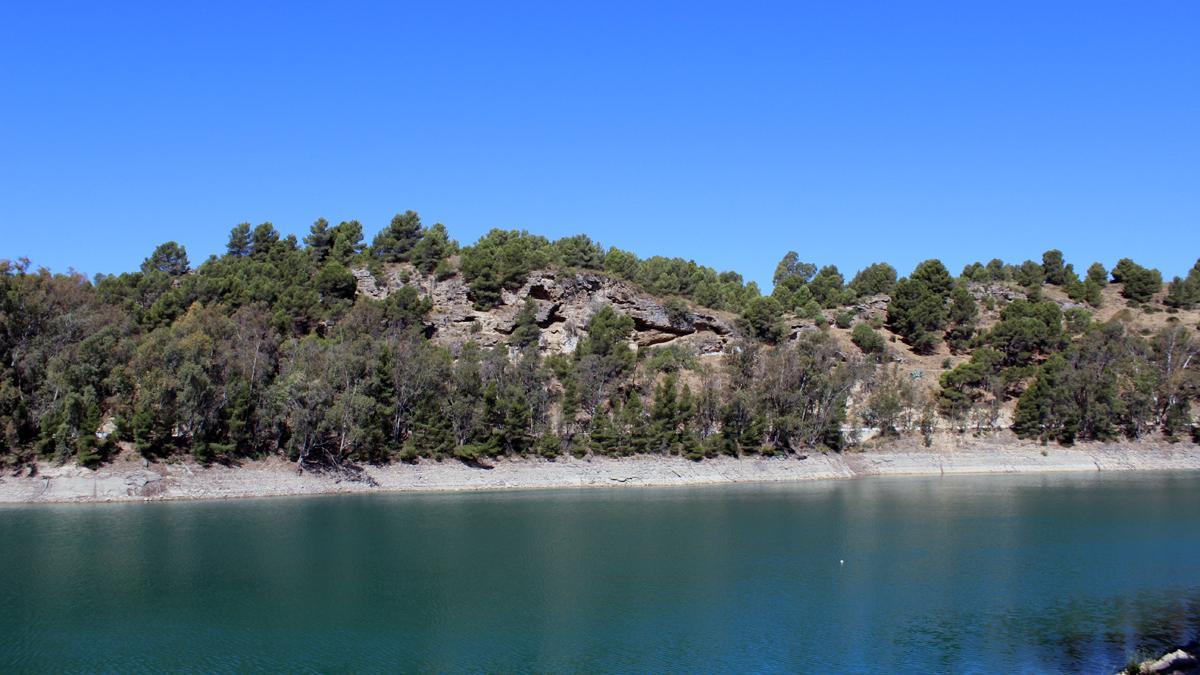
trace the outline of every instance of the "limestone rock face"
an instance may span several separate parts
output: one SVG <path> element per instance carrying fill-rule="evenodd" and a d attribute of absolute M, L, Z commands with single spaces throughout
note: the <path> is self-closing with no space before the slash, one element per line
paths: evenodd
<path fill-rule="evenodd" d="M 968 286 L 968 290 L 977 302 L 982 302 L 989 298 L 1006 304 L 1018 300 L 1026 299 L 1027 295 L 1024 291 L 1006 284 L 994 282 L 988 283 L 970 282 Z"/>
<path fill-rule="evenodd" d="M 1026 300 L 1030 297 L 1025 290 L 1007 284 L 997 283 L 982 283 L 972 282 L 967 285 L 969 291 L 976 301 L 982 302 L 988 298 L 1006 304 L 1019 300 Z M 1051 297 L 1044 298 L 1056 303 L 1060 309 L 1064 311 L 1074 308 L 1088 309 L 1088 304 L 1064 298 Z"/>
<path fill-rule="evenodd" d="M 544 270 L 530 273 L 524 285 L 515 291 L 503 291 L 500 305 L 486 312 L 475 307 L 465 280 L 459 274 L 440 280 L 402 264 L 390 266 L 378 277 L 365 269 L 354 270 L 360 294 L 380 300 L 407 284 L 415 287 L 422 296 L 430 299 L 433 306 L 428 319 L 434 341 L 452 346 L 472 338 L 482 346 L 496 346 L 505 342 L 526 299 L 532 299 L 536 307 L 536 320 L 540 329 L 539 345 L 546 353 L 569 353 L 576 348 L 590 318 L 606 304 L 633 320 L 635 328 L 630 342 L 636 349 L 666 343 L 685 345 L 702 355 L 721 353 L 729 343 L 739 337 L 732 315 L 691 305 L 669 308 L 667 303 L 626 282 L 592 271 L 563 272 Z"/>

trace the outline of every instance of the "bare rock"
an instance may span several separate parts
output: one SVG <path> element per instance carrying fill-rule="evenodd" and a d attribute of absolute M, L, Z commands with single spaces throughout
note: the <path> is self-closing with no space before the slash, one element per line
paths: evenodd
<path fill-rule="evenodd" d="M 387 294 L 386 290 L 379 288 L 376 280 L 369 270 L 365 269 L 354 269 L 352 272 L 356 279 L 356 290 L 358 294 L 367 296 L 376 299 L 383 299 Z"/>
<path fill-rule="evenodd" d="M 1200 670 L 1200 662 L 1195 655 L 1183 649 L 1177 649 L 1157 659 L 1143 662 L 1138 665 L 1138 673 L 1148 675 L 1171 675 L 1185 673 L 1194 673 Z"/>
<path fill-rule="evenodd" d="M 1026 299 L 1027 295 L 1024 291 L 1003 283 L 995 282 L 984 283 L 976 282 L 969 282 L 968 290 L 976 301 L 981 301 L 987 298 L 1006 303 Z"/>

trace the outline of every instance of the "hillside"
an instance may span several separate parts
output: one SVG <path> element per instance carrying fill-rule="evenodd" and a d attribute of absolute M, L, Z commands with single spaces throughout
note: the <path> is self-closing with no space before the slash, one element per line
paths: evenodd
<path fill-rule="evenodd" d="M 507 345 L 526 298 L 535 305 L 539 347 L 543 354 L 569 354 L 575 351 L 592 315 L 606 304 L 634 320 L 629 342 L 631 348 L 643 354 L 657 346 L 670 346 L 701 357 L 720 357 L 747 336 L 738 325 L 738 315 L 687 303 L 675 306 L 676 316 L 668 316 L 672 300 L 651 294 L 632 283 L 595 270 L 533 270 L 517 290 L 503 292 L 498 305 L 484 311 L 473 305 L 468 286 L 459 273 L 440 280 L 433 274 L 423 274 L 410 264 L 389 264 L 378 277 L 365 268 L 354 269 L 359 294 L 379 301 L 407 285 L 419 290 L 433 302 L 427 323 L 433 341 L 451 348 L 470 340 L 488 349 Z M 779 343 L 784 346 L 808 333 L 821 333 L 833 339 L 843 359 L 856 359 L 863 351 L 851 340 L 852 328 L 836 325 L 839 314 L 873 326 L 888 344 L 885 362 L 932 400 L 937 397 L 941 375 L 970 361 L 972 350 L 952 351 L 944 341 L 928 354 L 915 351 L 887 324 L 890 295 L 881 293 L 855 299 L 844 306 L 820 310 L 820 318 L 781 313 L 786 338 Z M 1155 294 L 1149 302 L 1131 307 L 1122 296 L 1122 284 L 1112 283 L 1101 289 L 1097 307 L 1073 299 L 1060 287 L 1045 285 L 1037 289 L 1043 300 L 1055 303 L 1062 311 L 1086 310 L 1095 323 L 1119 322 L 1132 334 L 1150 336 L 1175 324 L 1200 327 L 1200 309 L 1157 309 L 1168 296 L 1165 288 Z M 1000 323 L 1003 306 L 1016 300 L 1029 300 L 1030 292 L 1015 282 L 963 282 L 980 307 L 975 330 L 984 335 Z M 865 412 L 871 387 L 861 386 L 848 397 L 846 433 L 863 442 L 879 430 L 854 424 Z M 993 428 L 1006 429 L 1011 425 L 1017 398 L 1002 400 Z M 693 386 L 704 383 L 693 371 L 682 375 L 681 380 Z M 944 419 L 934 424 L 945 432 Z"/>
<path fill-rule="evenodd" d="M 494 230 L 469 247 L 456 244 L 442 225 L 424 226 L 414 212 L 405 212 L 366 244 L 361 223 L 317 221 L 304 241 L 280 235 L 271 224 L 235 226 L 225 254 L 193 267 L 182 247 L 171 241 L 157 248 L 136 272 L 89 280 L 32 269 L 27 260 L 2 263 L 0 317 L 0 460 L 15 467 L 46 459 L 98 465 L 123 452 L 158 460 L 188 453 L 203 463 L 280 457 L 309 468 L 450 458 L 481 466 L 501 456 L 677 455 L 696 460 L 724 455 L 801 455 L 813 450 L 865 449 L 904 441 L 943 445 L 968 436 L 1006 434 L 1047 442 L 1146 440 L 1168 442 L 1195 437 L 1200 315 L 1200 266 L 1164 285 L 1160 273 L 1123 258 L 1111 271 L 1096 262 L 1080 277 L 1058 251 L 1047 251 L 1040 262 L 972 264 L 956 277 L 934 258 L 902 277 L 887 263 L 872 264 L 847 281 L 837 269 L 783 256 L 769 296 L 741 277 L 676 258 L 642 258 L 581 235 L 553 241 L 528 233 Z"/>

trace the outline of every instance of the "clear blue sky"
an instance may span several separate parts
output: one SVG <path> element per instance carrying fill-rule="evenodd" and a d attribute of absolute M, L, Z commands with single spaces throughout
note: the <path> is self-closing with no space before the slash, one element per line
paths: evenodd
<path fill-rule="evenodd" d="M 905 274 L 921 258 L 940 256 L 956 273 L 965 262 L 997 256 L 1017 262 L 1058 246 L 1077 267 L 1125 256 L 1180 274 L 1200 256 L 1200 3 L 1190 0 L 1150 2 L 832 2 L 809 3 L 308 3 L 5 3 L 0 12 L 0 257 L 30 256 L 36 264 L 91 273 L 133 270 L 159 241 L 178 239 L 196 262 L 222 249 L 230 226 L 271 220 L 284 232 L 303 233 L 315 217 L 361 220 L 371 236 L 397 211 L 413 208 L 467 244 L 491 227 L 520 228 L 553 237 L 581 232 L 644 255 L 680 255 L 757 280 L 767 288 L 776 261 L 790 248 L 814 263 L 835 263 L 847 274 L 875 260 L 890 260 Z"/>

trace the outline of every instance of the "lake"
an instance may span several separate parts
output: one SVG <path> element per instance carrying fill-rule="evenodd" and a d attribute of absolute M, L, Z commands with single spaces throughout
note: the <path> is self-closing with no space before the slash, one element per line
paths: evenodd
<path fill-rule="evenodd" d="M 444 494 L 385 494 L 185 503 L 75 504 L 0 507 L 0 671 L 410 671 L 1107 672 L 1198 634 L 1200 625 L 1200 473 L 864 479 L 788 484 Z"/>

